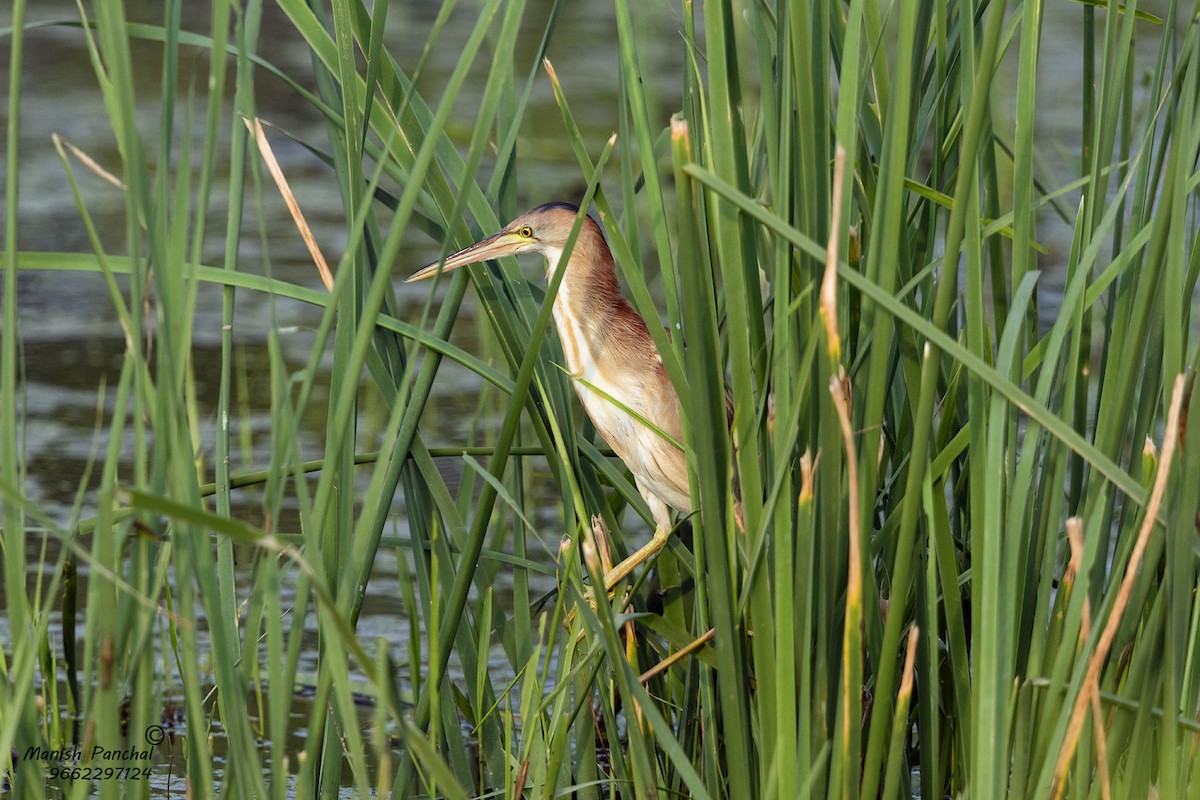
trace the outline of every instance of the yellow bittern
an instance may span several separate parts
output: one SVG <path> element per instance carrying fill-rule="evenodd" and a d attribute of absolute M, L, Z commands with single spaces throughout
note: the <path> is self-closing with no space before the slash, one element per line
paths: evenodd
<path fill-rule="evenodd" d="M 587 216 L 566 264 L 561 266 L 563 249 L 579 210 L 575 205 L 558 202 L 540 206 L 515 219 L 501 231 L 447 257 L 440 268 L 445 271 L 509 255 L 537 252 L 546 259 L 548 281 L 558 267 L 566 269 L 552 308 L 570 375 L 583 406 L 599 432 L 632 472 L 639 490 L 648 504 L 656 526 L 652 539 L 604 576 L 608 591 L 666 545 L 671 529 L 670 506 L 686 514 L 692 510 L 685 453 L 658 430 L 680 443 L 683 439 L 679 399 L 645 322 L 621 293 L 615 274 L 612 255 L 599 225 Z M 407 281 L 421 280 L 439 273 L 439 262 L 415 272 Z M 635 413 L 630 414 L 610 397 Z"/>

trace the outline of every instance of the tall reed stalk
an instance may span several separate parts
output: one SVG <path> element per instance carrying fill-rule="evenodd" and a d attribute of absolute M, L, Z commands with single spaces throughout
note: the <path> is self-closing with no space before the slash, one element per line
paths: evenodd
<path fill-rule="evenodd" d="M 182 0 L 164 2 L 162 24 L 132 25 L 118 1 L 80 5 L 80 26 L 111 128 L 126 225 L 121 253 L 107 253 L 76 178 L 82 161 L 61 145 L 65 174 L 94 253 L 38 253 L 21 250 L 19 168 L 25 2 L 16 0 L 10 30 L 0 397 L 0 498 L 8 639 L 0 650 L 0 773 L 20 796 L 88 796 L 94 784 L 24 752 L 85 742 L 135 750 L 179 703 L 184 780 L 192 796 L 691 797 L 1200 797 L 1199 431 L 1196 321 L 1200 4 L 1079 3 L 1082 84 L 1073 176 L 1050 169 L 1039 116 L 1045 52 L 1042 1 L 691 3 L 668 12 L 679 36 L 664 41 L 645 20 L 664 11 L 614 0 L 620 103 L 607 144 L 581 134 L 575 113 L 591 101 L 544 60 L 567 4 L 444 3 L 420 55 L 388 51 L 389 3 L 277 1 L 311 56 L 311 72 L 288 74 L 259 57 L 263 4 L 212 1 L 209 34 L 181 30 Z M 436 240 L 444 254 L 493 231 L 524 207 L 556 199 L 579 202 L 603 224 L 619 272 L 681 397 L 695 513 L 688 545 L 676 538 L 622 599 L 590 607 L 599 547 L 618 559 L 651 518 L 631 479 L 578 410 L 544 296 L 512 259 L 447 275 L 419 318 L 401 319 L 393 282 L 419 265 L 400 262 L 404 242 Z M 103 434 L 87 519 L 51 519 L 25 492 L 18 274 L 49 269 L 100 274 L 127 346 Z M 255 126 L 257 79 L 283 78 L 328 127 L 323 152 L 344 211 L 347 242 L 320 289 L 290 283 L 245 258 L 242 239 L 278 192 L 262 166 L 273 137 Z M 252 476 L 236 474 L 239 289 L 312 303 L 313 348 L 301 369 L 284 361 L 278 325 L 269 333 L 270 457 Z M 446 358 L 480 376 L 492 427 L 455 486 L 442 476 L 424 419 Z M 525 114 L 537 86 L 552 88 L 583 194 L 555 199 L 523 178 Z M 399 646 L 364 640 L 355 630 L 379 550 L 402 544 L 399 591 L 414 634 Z M 217 408 L 198 405 L 192 323 L 204 284 L 223 287 Z M 451 20 L 470 18 L 457 65 L 441 85 L 415 88 Z M 160 120 L 145 127 L 131 51 L 156 43 Z M 529 480 L 537 462 L 558 486 L 562 542 L 538 526 Z M 470 353 L 449 341 L 469 291 L 476 297 L 485 350 Z M 679 47 L 684 70 L 673 88 L 644 68 L 650 51 Z M 97 780 L 100 796 L 180 794 L 156 781 Z M 362 454 L 364 398 L 385 408 L 378 453 Z M 320 461 L 305 462 L 301 421 L 323 414 Z M 1070 226 L 1071 247 L 1056 260 L 1038 238 L 1053 223 Z M 234 499 L 255 485 L 264 524 L 239 520 Z M 206 53 L 204 77 L 186 78 L 182 51 Z M 683 100 L 669 120 L 656 110 L 664 88 Z M 481 78 L 473 120 L 459 97 Z M 299 667 L 306 647 L 318 651 L 315 676 Z M 543 575 L 556 575 L 557 592 L 538 600 Z M 1046 288 L 1049 270 L 1062 272 L 1061 296 Z M 212 442 L 199 435 L 209 414 L 219 421 Z M 405 539 L 391 537 L 399 497 Z"/>

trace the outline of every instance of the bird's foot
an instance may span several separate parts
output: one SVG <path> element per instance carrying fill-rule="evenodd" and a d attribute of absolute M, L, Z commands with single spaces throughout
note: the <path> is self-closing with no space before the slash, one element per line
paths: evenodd
<path fill-rule="evenodd" d="M 620 584 L 630 576 L 636 567 L 652 558 L 668 543 L 671 531 L 669 526 L 659 525 L 650 541 L 614 567 L 611 563 L 607 531 L 600 516 L 593 516 L 590 531 L 585 532 L 585 538 L 583 544 L 585 560 L 593 572 L 603 567 L 605 597 L 611 600 Z M 599 606 L 598 592 L 592 587 L 584 596 L 594 612 L 598 612 Z M 566 616 L 564 623 L 568 628 L 573 624 L 576 609 L 572 609 Z"/>
<path fill-rule="evenodd" d="M 600 515 L 593 515 L 590 528 L 585 531 L 582 545 L 585 563 L 592 574 L 603 570 L 606 575 L 613 570 L 607 530 Z M 584 596 L 592 611 L 598 613 L 600 605 L 598 594 L 592 586 L 585 587 Z M 568 629 L 572 626 L 577 608 L 572 608 L 565 617 L 564 624 Z M 607 599 L 612 599 L 615 583 L 610 585 L 606 578 L 605 583 Z M 584 635 L 581 630 L 580 639 Z"/>

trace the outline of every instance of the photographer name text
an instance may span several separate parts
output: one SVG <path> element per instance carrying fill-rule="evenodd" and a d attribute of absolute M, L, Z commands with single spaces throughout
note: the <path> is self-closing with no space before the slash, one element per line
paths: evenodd
<path fill-rule="evenodd" d="M 45 748 L 38 746 L 30 746 L 22 755 L 23 760 L 32 761 L 56 761 L 77 763 L 84 760 L 83 750 L 77 745 L 69 745 L 59 748 Z M 114 749 L 106 748 L 101 745 L 96 745 L 91 748 L 87 761 L 151 761 L 154 749 L 150 747 L 143 748 L 131 747 L 123 749 Z"/>

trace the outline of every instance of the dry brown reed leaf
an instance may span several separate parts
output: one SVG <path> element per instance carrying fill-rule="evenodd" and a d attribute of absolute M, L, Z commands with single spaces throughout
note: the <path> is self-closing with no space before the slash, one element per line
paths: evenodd
<path fill-rule="evenodd" d="M 323 283 L 328 292 L 333 290 L 333 277 L 325 259 L 306 220 L 266 137 L 260 120 L 256 118 L 244 120 L 255 140 L 257 147 L 289 210 L 300 234 L 317 268 Z"/>

